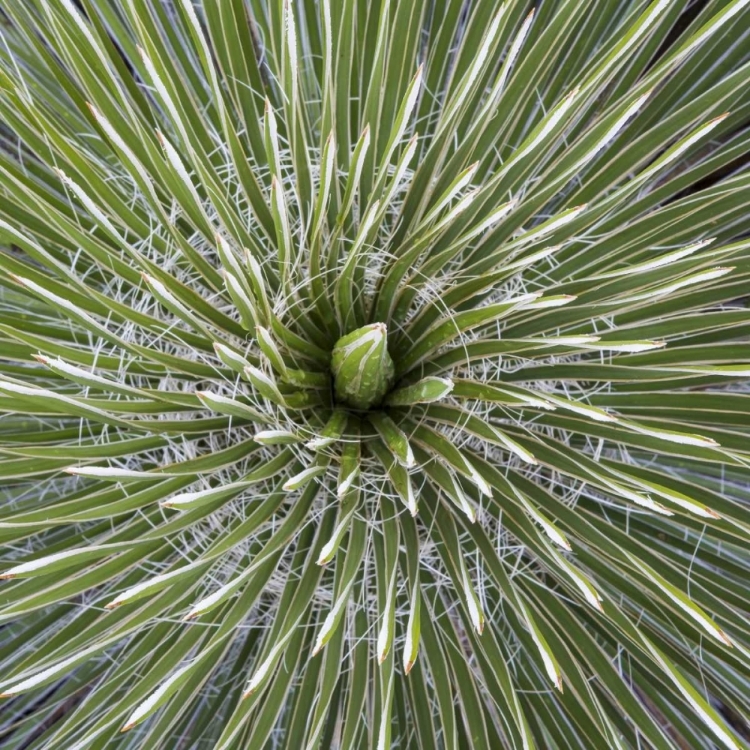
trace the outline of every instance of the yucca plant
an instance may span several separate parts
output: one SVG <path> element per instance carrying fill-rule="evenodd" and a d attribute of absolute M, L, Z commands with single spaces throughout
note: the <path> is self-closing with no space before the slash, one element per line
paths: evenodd
<path fill-rule="evenodd" d="M 750 222 L 750 3 L 746 0 L 539 0 L 201 0 L 9 0 L 3 3 L 0 87 L 0 499 L 0 664 L 0 745 L 5 748 L 334 749 L 746 748 L 750 690 L 749 444 Z"/>

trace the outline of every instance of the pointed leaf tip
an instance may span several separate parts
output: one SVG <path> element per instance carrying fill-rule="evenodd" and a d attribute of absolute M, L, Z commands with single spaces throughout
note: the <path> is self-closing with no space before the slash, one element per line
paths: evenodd
<path fill-rule="evenodd" d="M 450 394 L 454 386 L 453 381 L 447 378 L 430 376 L 423 379 L 412 385 L 397 389 L 387 396 L 386 403 L 391 406 L 405 406 L 422 403 L 430 403 L 441 400 Z"/>

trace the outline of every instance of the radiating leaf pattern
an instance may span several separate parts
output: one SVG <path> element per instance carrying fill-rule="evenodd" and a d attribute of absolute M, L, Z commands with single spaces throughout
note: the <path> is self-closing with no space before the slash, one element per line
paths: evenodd
<path fill-rule="evenodd" d="M 20 748 L 445 748 L 747 748 L 741 717 L 750 711 L 749 534 L 750 215 L 750 2 L 746 0 L 582 0 L 575 2 L 392 0 L 11 0 L 3 4 L 0 55 L 0 579 L 0 746 Z"/>

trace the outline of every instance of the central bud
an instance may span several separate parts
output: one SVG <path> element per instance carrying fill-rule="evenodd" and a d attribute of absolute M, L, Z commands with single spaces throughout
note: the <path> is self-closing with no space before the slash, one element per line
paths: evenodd
<path fill-rule="evenodd" d="M 365 410 L 379 404 L 391 388 L 394 378 L 394 365 L 387 348 L 387 329 L 384 323 L 375 323 L 355 330 L 339 339 L 333 348 L 331 366 L 336 397 L 340 402 L 359 410 Z"/>

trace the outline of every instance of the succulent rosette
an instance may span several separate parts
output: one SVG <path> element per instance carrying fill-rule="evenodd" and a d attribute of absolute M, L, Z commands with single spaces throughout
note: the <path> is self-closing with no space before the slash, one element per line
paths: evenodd
<path fill-rule="evenodd" d="M 525 2 L 298 0 L 11 0 L 3 4 L 0 55 L 0 578 L 0 745 L 8 748 L 341 749 L 743 748 L 749 704 L 749 350 L 750 12 L 748 0 Z"/>

